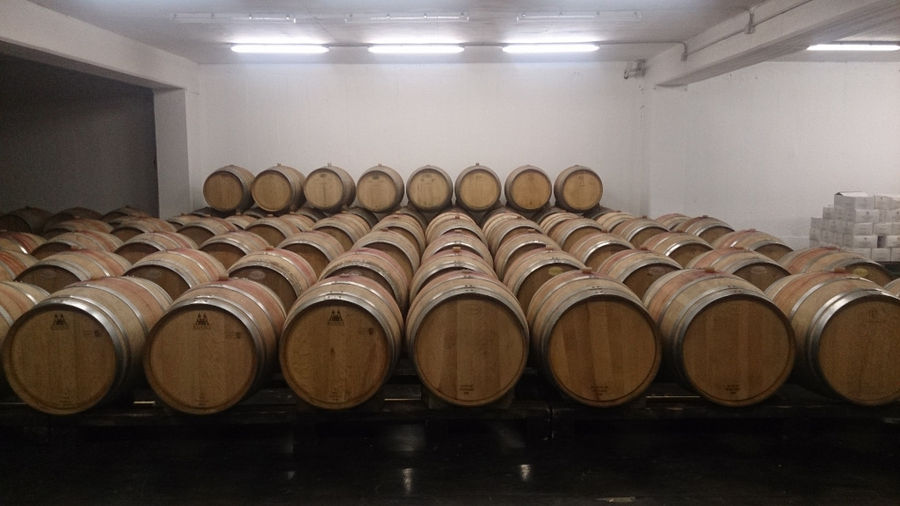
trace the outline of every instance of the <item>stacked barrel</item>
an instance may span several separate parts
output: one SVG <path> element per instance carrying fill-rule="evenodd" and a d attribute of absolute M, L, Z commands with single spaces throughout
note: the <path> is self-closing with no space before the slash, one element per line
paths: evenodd
<path fill-rule="evenodd" d="M 143 377 L 164 405 L 197 416 L 225 411 L 249 397 L 279 373 L 300 400 L 316 409 L 349 409 L 377 398 L 403 356 L 412 363 L 428 400 L 458 407 L 497 405 L 511 398 L 526 367 L 533 366 L 565 397 L 591 407 L 617 406 L 639 397 L 656 378 L 675 381 L 721 407 L 747 406 L 767 399 L 791 376 L 810 389 L 861 405 L 880 405 L 900 399 L 900 286 L 880 264 L 832 247 L 793 251 L 779 238 L 754 229 L 738 230 L 718 218 L 671 213 L 652 219 L 598 206 L 604 188 L 596 172 L 576 164 L 553 179 L 533 164 L 518 167 L 503 180 L 490 168 L 476 162 L 453 178 L 438 166 L 421 166 L 405 181 L 393 168 L 376 164 L 354 180 L 347 171 L 329 164 L 305 174 L 280 163 L 256 174 L 233 164 L 214 171 L 202 186 L 209 207 L 163 220 L 126 206 L 105 214 L 77 207 L 54 214 L 28 207 L 0 216 L 0 352 L 4 383 L 30 406 L 50 414 L 73 414 L 125 397 Z"/>

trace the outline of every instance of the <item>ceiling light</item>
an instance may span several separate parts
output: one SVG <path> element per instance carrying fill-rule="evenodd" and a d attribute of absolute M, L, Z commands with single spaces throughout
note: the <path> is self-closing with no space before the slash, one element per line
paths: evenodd
<path fill-rule="evenodd" d="M 285 13 L 224 13 L 204 12 L 202 13 L 176 13 L 172 15 L 172 21 L 176 23 L 187 24 L 226 24 L 249 23 L 296 23 L 297 20 L 295 16 Z"/>
<path fill-rule="evenodd" d="M 900 50 L 900 43 L 893 42 L 895 43 L 843 43 L 821 44 L 810 46 L 807 49 L 811 51 L 895 51 Z"/>
<path fill-rule="evenodd" d="M 581 20 L 597 22 L 634 22 L 641 21 L 642 15 L 640 11 L 580 11 L 536 12 L 523 12 L 516 17 L 516 22 L 545 21 L 570 20 Z"/>
<path fill-rule="evenodd" d="M 463 52 L 464 48 L 458 45 L 444 44 L 412 44 L 408 45 L 375 45 L 368 48 L 369 52 L 375 54 L 454 54 Z"/>
<path fill-rule="evenodd" d="M 502 52 L 513 54 L 547 54 L 570 53 L 583 53 L 597 51 L 600 47 L 596 44 L 579 43 L 581 44 L 515 44 L 507 45 L 502 48 Z"/>
<path fill-rule="evenodd" d="M 395 22 L 399 23 L 414 22 L 468 22 L 470 18 L 466 12 L 453 12 L 449 13 L 400 13 L 377 15 L 362 15 L 348 14 L 345 18 L 345 23 L 391 23 Z"/>
<path fill-rule="evenodd" d="M 328 52 L 329 48 L 320 45 L 304 44 L 237 44 L 231 46 L 231 50 L 236 53 L 255 54 L 320 54 Z"/>

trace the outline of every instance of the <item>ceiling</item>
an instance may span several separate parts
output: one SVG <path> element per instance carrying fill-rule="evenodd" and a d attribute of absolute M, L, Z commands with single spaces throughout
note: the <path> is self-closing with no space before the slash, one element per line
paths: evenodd
<path fill-rule="evenodd" d="M 551 58 L 546 56 L 506 55 L 492 46 L 513 42 L 603 42 L 600 52 L 566 58 L 621 61 L 651 58 L 676 43 L 687 40 L 716 24 L 744 12 L 761 0 L 522 0 L 518 1 L 400 0 L 320 0 L 298 1 L 255 0 L 138 1 L 133 0 L 31 0 L 37 4 L 200 63 L 220 63 L 294 61 L 335 63 L 395 61 L 405 57 L 369 55 L 364 48 L 369 44 L 447 42 L 473 45 L 462 54 L 437 57 L 438 61 L 530 61 Z M 341 46 L 324 55 L 238 55 L 229 50 L 231 43 L 315 43 Z M 900 26 L 888 26 L 862 35 L 867 40 L 900 40 Z M 211 13 L 225 18 L 215 22 L 177 22 L 175 14 L 203 15 Z M 462 19 L 444 21 L 395 19 L 427 14 L 431 16 L 462 15 Z M 291 22 L 250 21 L 239 19 L 250 15 L 292 18 Z M 572 19 L 586 13 L 598 13 L 589 19 Z M 528 21 L 521 17 L 525 18 L 544 15 L 544 19 Z M 546 15 L 560 13 L 559 17 L 548 19 Z M 893 53 L 888 58 L 900 60 L 900 56 Z M 799 55 L 793 59 L 807 59 L 809 55 Z M 384 20 L 389 14 L 394 20 Z"/>

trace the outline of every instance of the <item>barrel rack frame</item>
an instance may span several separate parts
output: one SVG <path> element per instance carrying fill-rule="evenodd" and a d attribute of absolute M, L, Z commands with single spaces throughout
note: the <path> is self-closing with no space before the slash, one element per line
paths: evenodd
<path fill-rule="evenodd" d="M 900 424 L 900 402 L 878 407 L 863 407 L 819 395 L 789 382 L 766 401 L 749 407 L 733 408 L 718 406 L 672 383 L 656 382 L 640 397 L 624 405 L 610 408 L 594 408 L 585 406 L 563 397 L 532 368 L 528 368 L 517 385 L 514 395 L 494 405 L 476 408 L 451 407 L 429 399 L 408 362 L 404 360 L 399 365 L 395 374 L 374 399 L 356 408 L 340 411 L 331 411 L 314 408 L 302 403 L 279 377 L 273 380 L 267 387 L 225 412 L 213 415 L 199 416 L 183 414 L 166 407 L 145 387 L 136 389 L 130 399 L 75 415 L 55 416 L 40 413 L 12 396 L 0 399 L 0 428 L 19 428 L 30 431 L 45 432 L 83 428 L 121 427 L 126 428 L 153 427 L 278 426 L 294 428 L 295 438 L 315 438 L 316 428 L 322 425 L 345 424 L 422 424 L 441 427 L 456 423 L 493 422 L 520 423 L 527 439 L 549 439 L 565 433 L 570 427 L 601 426 L 605 423 L 637 421 L 714 420 L 807 420 L 818 419 L 879 421 L 885 423 Z"/>

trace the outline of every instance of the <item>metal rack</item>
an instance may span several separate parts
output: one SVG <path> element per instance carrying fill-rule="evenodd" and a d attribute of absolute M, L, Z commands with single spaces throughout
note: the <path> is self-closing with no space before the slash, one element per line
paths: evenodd
<path fill-rule="evenodd" d="M 135 390 L 131 399 L 71 416 L 51 416 L 34 410 L 15 398 L 0 400 L 0 426 L 37 429 L 123 427 L 196 427 L 264 425 L 293 427 L 300 431 L 310 429 L 314 432 L 317 425 L 348 424 L 422 423 L 445 424 L 488 421 L 523 422 L 529 437 L 550 438 L 571 425 L 624 421 L 746 419 L 862 419 L 900 423 L 900 402 L 878 407 L 862 407 L 819 395 L 794 384 L 787 384 L 766 401 L 749 407 L 731 408 L 716 405 L 673 383 L 655 382 L 640 398 L 622 406 L 610 408 L 591 408 L 564 398 L 532 368 L 527 369 L 517 387 L 513 398 L 504 403 L 476 408 L 430 405 L 427 394 L 408 365 L 401 364 L 396 374 L 374 399 L 356 408 L 342 411 L 330 411 L 313 408 L 301 402 L 280 378 L 236 406 L 222 413 L 205 416 L 186 415 L 166 407 L 146 387 Z"/>

